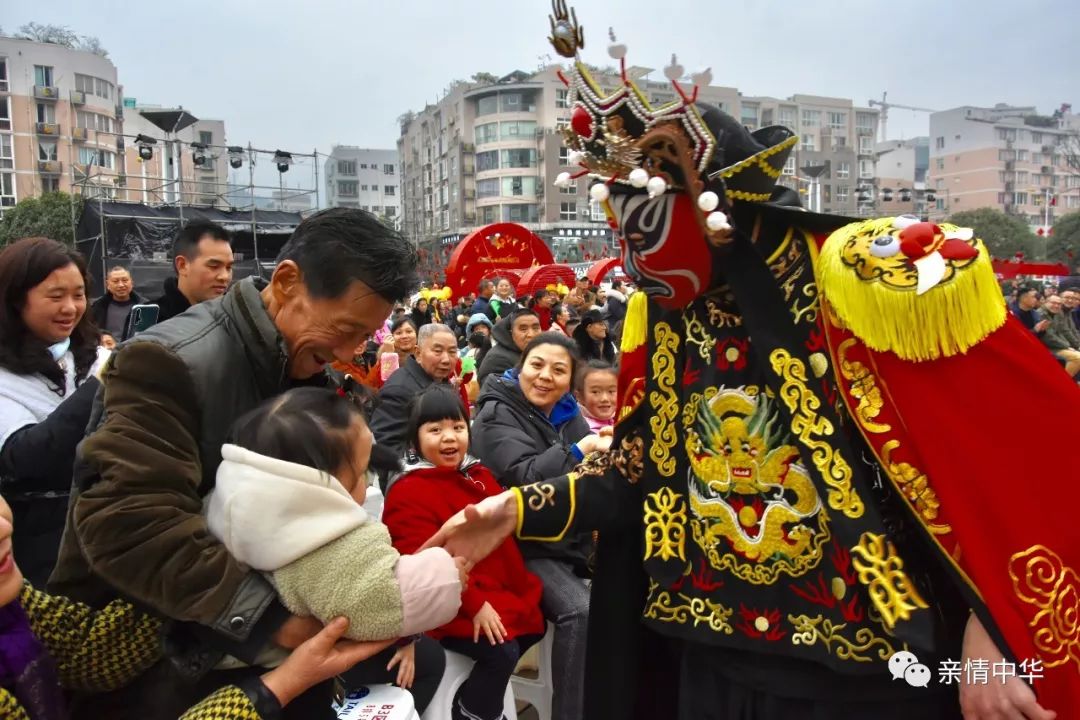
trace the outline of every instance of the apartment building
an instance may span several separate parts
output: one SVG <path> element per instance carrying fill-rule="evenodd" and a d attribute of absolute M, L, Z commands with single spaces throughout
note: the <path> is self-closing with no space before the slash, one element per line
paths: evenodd
<path fill-rule="evenodd" d="M 348 145 L 334 145 L 324 165 L 327 206 L 359 208 L 379 215 L 394 223 L 400 222 L 402 201 L 401 184 L 401 166 L 398 149 L 371 149 Z"/>
<path fill-rule="evenodd" d="M 926 178 L 929 165 L 929 136 L 923 136 L 905 140 L 892 140 L 876 143 L 876 157 L 877 193 L 874 214 L 889 215 L 914 214 L 920 217 L 928 216 L 932 204 L 928 198 L 933 197 L 933 193 L 927 194 Z"/>
<path fill-rule="evenodd" d="M 0 212 L 21 199 L 52 191 L 72 192 L 91 197 L 147 202 L 175 202 L 180 195 L 185 203 L 218 204 L 227 175 L 224 122 L 217 120 L 197 120 L 174 136 L 174 142 L 167 148 L 162 131 L 144 118 L 141 112 L 161 110 L 155 106 L 138 106 L 130 99 L 125 103 L 115 64 L 96 54 L 59 45 L 0 36 Z M 139 148 L 130 138 L 140 133 L 157 140 L 149 159 L 140 158 Z M 176 184 L 178 166 L 182 184 Z M 204 150 L 191 143 L 207 146 Z"/>
<path fill-rule="evenodd" d="M 566 89 L 553 66 L 534 73 L 514 72 L 493 83 L 456 83 L 438 103 L 403 117 L 398 147 L 402 165 L 403 233 L 431 251 L 437 265 L 460 239 L 476 227 L 495 222 L 515 222 L 528 226 L 548 243 L 559 262 L 581 262 L 614 254 L 618 245 L 600 207 L 589 199 L 586 178 L 566 188 L 556 188 L 554 179 L 569 168 L 560 130 L 569 125 L 570 111 Z M 743 97 L 735 87 L 713 86 L 702 88 L 698 99 L 717 105 L 753 129 L 772 124 L 785 124 L 805 137 L 784 170 L 783 183 L 807 189 L 809 185 L 797 168 L 821 163 L 827 167 L 820 179 L 822 212 L 858 213 L 857 186 L 874 184 L 874 140 L 877 130 L 878 112 L 843 99 L 798 95 L 785 100 L 763 97 Z M 630 67 L 627 72 L 654 106 L 676 100 L 676 93 L 668 81 L 651 80 L 652 68 Z M 614 88 L 621 81 L 615 74 L 597 74 L 601 87 Z"/>
<path fill-rule="evenodd" d="M 1053 224 L 1056 214 L 1080 209 L 1080 175 L 1066 166 L 1064 148 L 1080 129 L 1080 119 L 1067 105 L 1050 115 L 1039 114 L 1036 108 L 998 104 L 991 108 L 963 106 L 931 114 L 928 183 L 937 196 L 931 217 L 943 218 L 954 212 L 986 207 L 995 208 L 1022 218 L 1033 227 Z"/>

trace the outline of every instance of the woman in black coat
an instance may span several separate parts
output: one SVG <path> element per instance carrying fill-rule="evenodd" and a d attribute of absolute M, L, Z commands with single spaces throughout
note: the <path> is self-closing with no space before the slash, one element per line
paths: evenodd
<path fill-rule="evenodd" d="M 506 487 L 521 486 L 567 474 L 589 453 L 609 448 L 610 438 L 590 434 L 588 423 L 581 414 L 570 390 L 579 362 L 575 343 L 564 335 L 543 332 L 528 343 L 516 368 L 486 379 L 477 402 L 478 408 L 472 428 L 472 450 Z M 591 535 L 578 535 L 553 543 L 520 543 L 528 570 L 539 576 L 545 585 L 541 606 L 546 618 L 555 624 L 553 655 L 553 720 L 570 720 L 582 717 L 584 661 L 589 595 L 585 582 L 587 554 L 591 551 Z"/>
<path fill-rule="evenodd" d="M 574 331 L 573 336 L 580 354 L 585 362 L 593 360 L 600 360 L 612 365 L 615 364 L 617 351 L 614 342 L 611 338 L 607 323 L 599 310 L 589 310 L 582 315 L 580 323 Z"/>

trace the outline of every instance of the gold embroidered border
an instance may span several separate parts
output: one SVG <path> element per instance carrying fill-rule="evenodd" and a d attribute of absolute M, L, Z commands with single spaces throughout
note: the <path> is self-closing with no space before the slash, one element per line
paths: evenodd
<path fill-rule="evenodd" d="M 783 380 L 779 393 L 792 416 L 792 430 L 804 445 L 810 449 L 812 460 L 828 486 L 828 502 L 830 507 L 851 518 L 861 518 L 865 510 L 864 504 L 852 485 L 853 474 L 850 465 L 833 447 L 820 438 L 834 434 L 834 428 L 829 420 L 819 416 L 817 412 L 820 402 L 807 386 L 807 372 L 803 363 L 783 348 L 778 348 L 770 354 L 771 367 Z"/>
<path fill-rule="evenodd" d="M 665 487 L 648 495 L 644 504 L 645 542 L 645 561 L 655 556 L 664 561 L 676 558 L 685 561 L 685 549 L 687 514 L 685 501 L 681 494 L 674 492 L 671 488 Z"/>
<path fill-rule="evenodd" d="M 693 540 L 705 553 L 710 566 L 716 570 L 729 572 L 741 580 L 756 585 L 772 585 L 783 573 L 795 579 L 816 568 L 823 556 L 822 548 L 832 537 L 827 513 L 823 508 L 819 514 L 818 527 L 816 531 L 811 529 L 812 533 L 807 551 L 791 559 L 777 559 L 770 563 L 747 561 L 732 553 L 720 553 L 713 538 L 709 537 L 709 525 L 704 521 L 695 519 L 690 521 Z"/>
<path fill-rule="evenodd" d="M 904 571 L 902 559 L 898 556 L 894 545 L 881 534 L 866 532 L 861 535 L 859 543 L 852 549 L 852 562 L 861 582 L 867 589 L 870 599 L 881 615 L 881 620 L 889 631 L 895 630 L 897 622 L 909 620 L 913 612 L 929 607 Z"/>
<path fill-rule="evenodd" d="M 690 624 L 695 628 L 702 624 L 715 632 L 729 635 L 733 634 L 733 628 L 729 622 L 734 610 L 723 605 L 703 598 L 693 598 L 681 593 L 676 596 L 681 602 L 673 600 L 670 592 L 666 591 L 657 592 L 659 585 L 650 579 L 649 600 L 643 616 L 650 619 L 683 625 Z"/>
<path fill-rule="evenodd" d="M 1057 667 L 1073 661 L 1080 670 L 1080 579 L 1075 569 L 1066 565 L 1061 557 L 1043 545 L 1035 545 L 1010 557 L 1009 572 L 1017 598 L 1039 610 L 1027 624 L 1034 630 L 1033 641 L 1047 668 Z"/>
<path fill-rule="evenodd" d="M 939 516 L 940 502 L 935 492 L 929 485 L 929 480 L 926 475 L 908 463 L 893 461 L 891 455 L 901 444 L 896 440 L 889 440 L 881 447 L 881 465 L 899 491 L 909 500 L 917 513 L 925 523 L 928 531 L 935 535 L 944 535 L 952 532 L 951 526 L 934 522 Z"/>
<path fill-rule="evenodd" d="M 855 411 L 867 432 L 876 433 L 888 432 L 892 429 L 890 425 L 873 421 L 881 412 L 884 403 L 881 391 L 877 386 L 877 378 L 863 363 L 847 359 L 847 352 L 858 342 L 853 338 L 849 338 L 840 344 L 837 350 L 841 373 L 844 379 L 850 382 L 850 395 L 858 401 Z"/>
<path fill-rule="evenodd" d="M 678 410 L 678 399 L 674 389 L 676 356 L 680 339 L 667 322 L 658 322 L 654 327 L 654 336 L 656 345 L 652 358 L 652 371 L 656 379 L 657 389 L 650 392 L 649 400 L 655 414 L 650 419 L 650 426 L 653 436 L 650 458 L 655 463 L 660 474 L 665 477 L 674 477 L 676 462 L 670 451 L 675 447 L 677 435 L 675 421 Z"/>
<path fill-rule="evenodd" d="M 562 540 L 572 525 L 576 514 L 576 489 L 577 473 L 573 472 L 567 474 L 568 483 L 566 489 L 569 504 L 565 523 L 560 532 L 550 536 L 528 536 L 523 534 L 526 507 L 537 515 L 549 507 L 547 513 L 555 512 L 560 503 L 567 500 L 557 496 L 553 483 L 535 483 L 521 487 L 510 488 L 517 497 L 517 518 L 516 533 L 519 540 L 531 540 L 549 542 L 557 542 Z"/>
<path fill-rule="evenodd" d="M 792 636 L 792 644 L 811 646 L 819 643 L 823 644 L 828 653 L 833 653 L 842 660 L 850 660 L 856 662 L 872 662 L 876 660 L 887 661 L 895 652 L 893 646 L 885 639 L 874 635 L 869 628 L 863 627 L 856 631 L 854 641 L 845 637 L 840 632 L 847 627 L 846 623 L 834 623 L 820 614 L 813 618 L 806 615 L 788 615 L 788 619 L 793 625 L 795 632 Z"/>

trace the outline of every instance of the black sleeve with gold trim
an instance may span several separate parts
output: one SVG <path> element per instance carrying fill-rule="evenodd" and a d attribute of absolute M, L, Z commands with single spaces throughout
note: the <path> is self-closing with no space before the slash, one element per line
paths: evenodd
<path fill-rule="evenodd" d="M 545 542 L 559 542 L 569 533 L 581 533 L 598 530 L 602 532 L 620 527 L 629 527 L 640 523 L 640 495 L 636 485 L 641 473 L 644 442 L 635 431 L 623 436 L 617 447 L 608 452 L 590 454 L 572 473 L 557 478 L 510 489 L 518 498 L 516 535 L 518 539 Z"/>

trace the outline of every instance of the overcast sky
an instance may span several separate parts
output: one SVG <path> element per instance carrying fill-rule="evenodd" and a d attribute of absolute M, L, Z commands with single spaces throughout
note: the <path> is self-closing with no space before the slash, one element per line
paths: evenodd
<path fill-rule="evenodd" d="M 198 116 L 224 119 L 229 143 L 299 151 L 329 151 L 333 143 L 394 148 L 399 114 L 436 100 L 449 82 L 483 70 L 500 76 L 516 69 L 532 70 L 553 52 L 546 41 L 548 0 L 188 0 L 181 2 L 98 0 L 3 0 L 0 24 L 8 35 L 28 21 L 66 25 L 77 33 L 98 36 L 118 69 L 126 95 L 144 103 L 185 107 Z M 1080 111 L 1080 3 L 1075 0 L 899 0 L 580 0 L 575 6 L 586 31 L 586 61 L 608 65 L 606 28 L 613 25 L 631 64 L 662 69 L 674 51 L 687 70 L 711 66 L 716 84 L 738 87 L 745 95 L 787 96 L 800 93 L 848 97 L 862 104 L 886 91 L 893 102 L 941 110 L 959 105 L 1033 104 L 1046 113 L 1069 101 Z M 895 109 L 888 120 L 891 139 L 928 133 L 927 114 Z"/>

